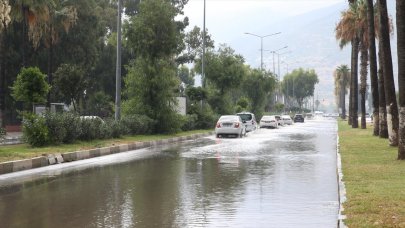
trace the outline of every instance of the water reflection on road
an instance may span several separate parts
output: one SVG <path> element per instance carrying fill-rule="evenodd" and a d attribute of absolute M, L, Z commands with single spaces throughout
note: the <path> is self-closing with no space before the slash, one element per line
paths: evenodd
<path fill-rule="evenodd" d="M 36 173 L 14 174 L 0 180 L 0 183 L 18 179 L 29 180 L 36 176 L 58 172 L 58 176 L 50 181 L 37 181 L 33 184 L 27 184 L 16 191 L 3 192 L 0 196 L 0 216 L 1 226 L 8 227 L 328 227 L 336 227 L 338 210 L 338 198 L 336 178 L 336 122 L 332 120 L 308 121 L 308 122 L 271 130 L 261 129 L 241 139 L 217 139 L 212 136 L 192 142 L 104 157 L 59 171 L 45 169 Z"/>

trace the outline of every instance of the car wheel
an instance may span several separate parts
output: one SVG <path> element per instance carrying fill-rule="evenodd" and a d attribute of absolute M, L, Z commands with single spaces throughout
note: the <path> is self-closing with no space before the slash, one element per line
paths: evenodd
<path fill-rule="evenodd" d="M 219 138 L 221 136 L 218 134 L 216 134 L 216 138 Z"/>

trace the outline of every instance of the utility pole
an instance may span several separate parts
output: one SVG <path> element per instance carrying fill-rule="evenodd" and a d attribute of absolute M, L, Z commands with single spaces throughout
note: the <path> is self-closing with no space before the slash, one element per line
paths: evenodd
<path fill-rule="evenodd" d="M 205 88 L 205 58 L 206 40 L 206 28 L 205 24 L 206 10 L 206 0 L 204 0 L 203 13 L 203 45 L 202 62 L 202 73 L 201 77 L 202 83 L 202 88 Z"/>
<path fill-rule="evenodd" d="M 121 6 L 122 0 L 118 0 L 118 8 L 117 13 L 118 11 L 117 20 L 117 47 L 116 68 L 116 90 L 115 109 L 115 120 L 120 120 L 121 116 Z"/>

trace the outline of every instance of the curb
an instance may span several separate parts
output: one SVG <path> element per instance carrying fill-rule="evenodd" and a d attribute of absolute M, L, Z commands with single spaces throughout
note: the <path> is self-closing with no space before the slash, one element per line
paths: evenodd
<path fill-rule="evenodd" d="M 167 139 L 163 139 L 151 141 L 141 142 L 135 142 L 127 144 L 123 144 L 115 146 L 91 149 L 72 152 L 49 154 L 45 154 L 42 156 L 28 159 L 12 161 L 0 163 L 0 175 L 3 174 L 26 170 L 36 168 L 38 168 L 61 163 L 70 162 L 86 159 L 118 153 L 150 147 L 171 144 L 169 143 L 173 143 L 196 139 L 214 134 L 214 132 L 210 132 L 206 133 L 198 133 L 193 135 L 176 137 Z"/>
<path fill-rule="evenodd" d="M 337 134 L 337 167 L 338 187 L 339 197 L 338 195 L 339 203 L 338 223 L 337 226 L 339 228 L 344 228 L 348 227 L 344 224 L 344 219 L 345 221 L 346 217 L 343 213 L 344 211 L 343 203 L 346 202 L 346 191 L 345 184 L 343 181 L 343 177 L 342 166 L 340 150 L 339 137 Z"/>

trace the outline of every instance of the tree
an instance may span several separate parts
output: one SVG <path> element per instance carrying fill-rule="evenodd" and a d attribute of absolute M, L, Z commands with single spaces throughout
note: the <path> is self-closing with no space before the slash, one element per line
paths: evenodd
<path fill-rule="evenodd" d="M 398 35 L 397 39 L 398 61 L 398 74 L 399 96 L 399 137 L 398 160 L 405 160 L 405 2 L 401 0 L 397 0 L 396 4 L 397 16 L 396 14 L 397 20 L 397 27 Z"/>
<path fill-rule="evenodd" d="M 128 68 L 128 73 L 124 80 L 126 85 L 125 94 L 128 98 L 123 104 L 123 112 L 127 114 L 144 114 L 156 121 L 154 129 L 156 133 L 174 132 L 178 130 L 180 126 L 174 107 L 176 103 L 175 94 L 179 81 L 176 73 L 177 68 L 173 58 L 178 52 L 178 47 L 181 42 L 181 33 L 175 20 L 177 12 L 175 7 L 169 2 L 165 0 L 150 0 L 141 2 L 138 14 L 130 18 L 126 32 L 124 33 L 127 40 L 127 44 L 135 53 L 137 57 Z"/>
<path fill-rule="evenodd" d="M 178 75 L 181 81 L 187 86 L 193 86 L 194 84 L 194 80 L 195 74 L 194 70 L 190 70 L 187 66 L 183 65 L 181 65 L 178 69 Z"/>
<path fill-rule="evenodd" d="M 33 103 L 44 103 L 46 100 L 46 96 L 50 90 L 50 86 L 46 81 L 46 76 L 36 67 L 31 67 L 29 68 L 22 68 L 21 72 L 18 74 L 17 78 L 12 87 L 12 95 L 15 100 L 25 102 L 28 104 L 27 108 L 32 108 Z"/>
<path fill-rule="evenodd" d="M 379 40 L 381 43 L 382 58 L 385 93 L 387 114 L 387 123 L 388 127 L 389 141 L 391 146 L 398 146 L 398 130 L 399 126 L 398 111 L 397 103 L 395 93 L 395 87 L 393 75 L 392 57 L 391 53 L 390 36 L 390 26 L 388 14 L 387 9 L 387 5 L 386 0 L 377 0 L 377 3 L 379 11 L 379 17 L 380 21 L 379 30 Z"/>
<path fill-rule="evenodd" d="M 357 24 L 358 25 L 357 5 L 353 2 L 350 6 L 349 10 L 342 12 L 341 19 L 336 27 L 336 38 L 340 43 L 340 48 L 345 47 L 350 42 L 352 46 L 351 59 L 351 84 L 350 88 L 349 111 L 349 125 L 350 123 L 354 129 L 358 127 L 357 113 L 358 91 L 357 93 L 358 83 L 358 61 L 359 43 L 360 43 Z"/>
<path fill-rule="evenodd" d="M 230 92 L 240 86 L 243 79 L 246 74 L 246 68 L 244 65 L 244 60 L 242 56 L 235 53 L 233 49 L 225 45 L 221 45 L 217 52 L 209 51 L 206 54 L 205 59 L 206 65 L 205 72 L 206 84 L 211 90 L 211 95 L 208 102 L 215 111 L 220 114 L 227 114 L 233 112 L 233 106 L 230 100 Z M 201 74 L 201 59 L 198 59 L 195 64 L 195 69 L 197 73 Z"/>
<path fill-rule="evenodd" d="M 249 69 L 244 81 L 243 82 L 243 89 L 250 101 L 251 112 L 255 113 L 258 119 L 260 119 L 264 111 L 267 100 L 270 96 L 270 94 L 274 91 L 276 84 L 276 80 L 274 76 L 271 72 L 259 70 L 260 69 Z"/>
<path fill-rule="evenodd" d="M 335 84 L 335 88 L 336 88 L 335 94 L 338 98 L 340 106 L 342 113 L 342 118 L 345 119 L 346 117 L 346 109 L 345 100 L 347 92 L 347 90 L 350 86 L 350 70 L 347 65 L 342 65 L 338 67 L 337 68 L 334 73 Z"/>
<path fill-rule="evenodd" d="M 7 27 L 8 25 L 11 21 L 10 15 L 11 7 L 8 2 L 8 0 L 0 0 L 0 62 L 3 63 L 5 62 L 4 37 L 4 31 Z M 4 88 L 5 86 L 3 80 L 3 75 L 4 74 L 0 73 L 0 132 L 2 129 L 3 124 L 2 117 L 3 119 L 4 99 Z M 0 69 L 2 69 L 4 64 L 0 64 Z M 0 133 L 0 140 L 1 138 L 1 131 Z"/>
<path fill-rule="evenodd" d="M 178 57 L 177 57 L 176 61 L 179 63 L 190 63 L 194 62 L 196 58 L 202 55 L 203 41 L 203 33 L 199 27 L 195 26 L 193 29 L 186 34 L 184 39 L 185 47 L 185 53 L 184 53 Z M 214 47 L 214 42 L 211 38 L 211 35 L 208 34 L 208 30 L 206 29 L 205 41 L 206 49 L 213 49 Z"/>
<path fill-rule="evenodd" d="M 7 26 L 11 21 L 10 15 L 11 7 L 8 2 L 8 0 L 0 0 L 0 34 L 4 31 L 1 31 L 7 27 Z"/>
<path fill-rule="evenodd" d="M 293 71 L 289 74 L 284 77 L 284 79 L 286 82 L 290 81 L 294 81 L 294 97 L 296 100 L 299 106 L 300 110 L 302 110 L 302 106 L 305 99 L 309 97 L 314 95 L 315 85 L 319 82 L 318 77 L 315 71 L 313 70 L 305 70 L 301 68 L 300 68 Z"/>
<path fill-rule="evenodd" d="M 64 98 L 66 103 L 73 105 L 75 111 L 78 111 L 77 103 L 82 97 L 87 86 L 87 82 L 86 78 L 85 73 L 79 66 L 75 65 L 66 64 L 62 64 L 55 73 L 55 87 L 60 94 L 62 99 Z"/>
<path fill-rule="evenodd" d="M 377 65 L 376 48 L 375 37 L 376 33 L 375 28 L 375 20 L 374 7 L 373 0 L 367 0 L 367 19 L 368 23 L 369 51 L 370 74 L 371 90 L 372 96 L 373 118 L 373 135 L 378 137 L 379 133 L 380 120 L 379 117 L 379 93 L 378 84 Z"/>

